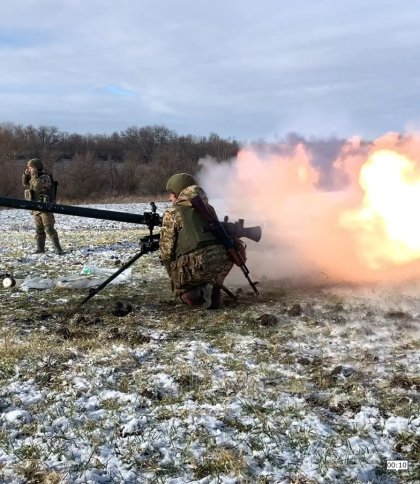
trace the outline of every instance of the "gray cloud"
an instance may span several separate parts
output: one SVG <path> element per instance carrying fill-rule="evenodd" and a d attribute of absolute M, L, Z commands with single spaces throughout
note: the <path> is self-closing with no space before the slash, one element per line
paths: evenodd
<path fill-rule="evenodd" d="M 108 0 L 4 0 L 0 20 L 0 120 L 24 124 L 52 124 L 64 130 L 80 132 L 111 132 L 133 125 L 164 124 L 180 133 L 205 135 L 212 131 L 242 140 L 281 135 L 291 131 L 318 136 L 359 134 L 371 138 L 387 131 L 403 131 L 407 126 L 418 126 L 420 67 L 415 59 L 420 46 L 417 33 L 420 21 L 420 11 L 415 0 L 390 1 L 384 0 L 341 2 L 326 0 L 317 2 L 274 0 L 239 0 L 203 2 L 188 0 L 122 0 L 115 2 Z"/>

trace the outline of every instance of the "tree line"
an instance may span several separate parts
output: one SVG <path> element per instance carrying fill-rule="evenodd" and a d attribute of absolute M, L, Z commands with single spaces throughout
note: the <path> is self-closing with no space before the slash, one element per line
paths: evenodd
<path fill-rule="evenodd" d="M 155 195 L 165 192 L 166 180 L 175 172 L 196 173 L 198 160 L 203 157 L 210 156 L 221 162 L 237 155 L 239 148 L 239 143 L 233 139 L 224 139 L 213 133 L 206 137 L 199 137 L 190 135 L 182 136 L 162 125 L 139 127 L 134 126 L 111 134 L 88 134 L 66 133 L 53 126 L 23 126 L 11 124 L 0 124 L 0 169 L 2 173 L 0 180 L 0 195 L 8 197 L 22 197 L 21 176 L 27 161 L 32 158 L 41 158 L 45 167 L 59 182 L 59 200 L 68 202 L 99 201 Z"/>

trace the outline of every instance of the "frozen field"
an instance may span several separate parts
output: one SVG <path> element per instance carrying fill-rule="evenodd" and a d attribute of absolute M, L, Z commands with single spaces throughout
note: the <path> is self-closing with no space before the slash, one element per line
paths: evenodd
<path fill-rule="evenodd" d="M 401 286 L 312 286 L 285 280 L 261 280 L 259 297 L 255 297 L 239 276 L 226 284 L 239 296 L 237 301 L 226 300 L 218 311 L 191 310 L 172 300 L 164 270 L 155 252 L 138 259 L 125 283 L 107 287 L 84 306 L 78 307 L 87 290 L 55 287 L 43 290 L 0 289 L 0 481 L 7 483 L 246 483 L 352 483 L 363 482 L 382 483 L 415 482 L 419 477 L 419 359 L 420 279 Z M 44 255 L 30 255 L 34 245 L 32 218 L 27 211 L 5 210 L 1 211 L 0 271 L 22 280 L 29 275 L 51 280 L 79 275 L 84 265 L 116 269 L 139 250 L 138 241 L 145 228 L 123 223 L 57 216 L 57 228 L 66 254 L 54 256 L 49 241 Z M 100 208 L 139 213 L 149 209 L 148 204 L 97 206 Z M 387 461 L 406 461 L 409 469 L 387 470 Z M 167 204 L 158 204 L 161 214 Z"/>

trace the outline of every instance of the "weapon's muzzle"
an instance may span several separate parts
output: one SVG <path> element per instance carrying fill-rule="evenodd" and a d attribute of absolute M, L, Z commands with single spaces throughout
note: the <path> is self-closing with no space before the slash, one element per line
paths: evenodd
<path fill-rule="evenodd" d="M 243 228 L 243 233 L 242 237 L 244 237 L 254 241 L 258 243 L 261 238 L 262 232 L 262 230 L 260 226 L 257 226 L 253 227 Z"/>
<path fill-rule="evenodd" d="M 257 242 L 261 239 L 262 231 L 261 226 L 248 227 L 244 227 L 244 220 L 240 219 L 236 222 L 228 222 L 225 216 L 225 220 L 223 223 L 225 229 L 229 235 L 233 238 L 240 238 L 244 237 Z"/>

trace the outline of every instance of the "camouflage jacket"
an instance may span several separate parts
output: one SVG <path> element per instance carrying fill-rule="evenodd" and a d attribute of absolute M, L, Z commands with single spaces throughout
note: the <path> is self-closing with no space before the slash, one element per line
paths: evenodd
<path fill-rule="evenodd" d="M 29 190 L 31 195 L 30 199 L 34 201 L 52 201 L 53 185 L 53 180 L 52 176 L 48 172 L 41 171 L 33 175 L 24 173 L 22 177 L 22 183 L 25 188 Z M 32 211 L 32 214 L 40 214 L 40 211 Z M 43 200 L 43 196 L 49 197 L 47 200 Z"/>
<path fill-rule="evenodd" d="M 33 198 L 34 201 L 42 201 L 41 197 L 44 195 L 51 197 L 51 193 L 53 188 L 53 180 L 51 175 L 46 172 L 42 171 L 34 175 L 24 173 L 22 177 L 22 183 L 25 188 L 32 190 Z"/>
<path fill-rule="evenodd" d="M 200 196 L 207 205 L 208 203 L 208 199 L 206 194 L 202 188 L 196 185 L 193 185 L 186 188 L 181 192 L 175 205 L 164 213 L 160 235 L 160 242 L 159 246 L 160 250 L 160 259 L 170 274 L 170 263 L 176 259 L 176 251 L 178 235 L 183 226 L 183 220 L 180 211 L 176 208 L 179 206 L 191 206 L 190 200 L 196 196 Z M 215 214 L 214 208 L 210 205 L 208 205 L 211 212 Z"/>

